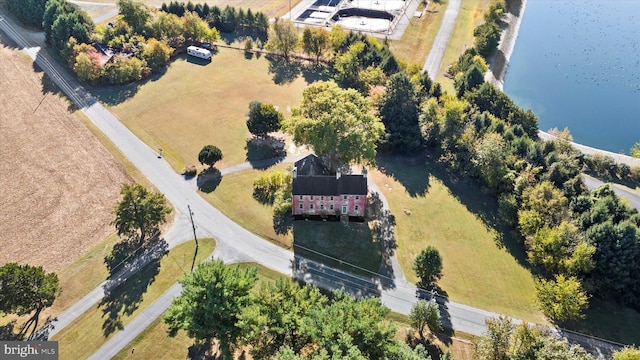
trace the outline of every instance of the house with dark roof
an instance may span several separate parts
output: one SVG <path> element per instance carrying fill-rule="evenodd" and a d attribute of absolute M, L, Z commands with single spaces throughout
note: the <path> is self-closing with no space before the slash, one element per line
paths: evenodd
<path fill-rule="evenodd" d="M 319 158 L 312 154 L 296 162 L 293 167 L 292 210 L 294 217 L 298 219 L 311 217 L 328 218 L 334 218 L 339 217 L 343 219 L 350 218 L 363 219 L 365 215 L 365 209 L 367 193 L 367 173 L 365 168 L 360 175 L 346 175 L 338 172 L 334 175 L 330 175 L 328 170 Z"/>

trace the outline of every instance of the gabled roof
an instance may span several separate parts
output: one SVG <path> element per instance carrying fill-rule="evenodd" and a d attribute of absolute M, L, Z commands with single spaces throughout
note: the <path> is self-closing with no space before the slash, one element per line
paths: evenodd
<path fill-rule="evenodd" d="M 314 154 L 311 154 L 294 163 L 294 165 L 297 171 L 297 175 L 308 176 L 329 175 L 329 171 L 320 159 Z"/>
<path fill-rule="evenodd" d="M 341 175 L 338 179 L 336 176 L 330 175 L 328 170 L 317 156 L 311 154 L 295 163 L 294 168 L 296 172 L 296 176 L 293 180 L 292 195 L 324 195 L 328 196 L 351 195 L 367 195 L 367 178 L 363 175 Z"/>

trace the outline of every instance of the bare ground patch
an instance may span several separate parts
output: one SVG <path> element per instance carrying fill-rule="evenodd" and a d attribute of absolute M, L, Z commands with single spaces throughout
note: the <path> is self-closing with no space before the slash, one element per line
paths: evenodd
<path fill-rule="evenodd" d="M 68 102 L 59 95 L 48 78 L 34 68 L 31 62 L 0 33 L 0 197 L 2 204 L 0 211 L 0 264 L 16 262 L 42 266 L 48 271 L 57 271 L 70 263 L 113 232 L 111 211 L 118 200 L 120 183 L 131 181 L 122 168 L 83 124 L 68 109 Z"/>

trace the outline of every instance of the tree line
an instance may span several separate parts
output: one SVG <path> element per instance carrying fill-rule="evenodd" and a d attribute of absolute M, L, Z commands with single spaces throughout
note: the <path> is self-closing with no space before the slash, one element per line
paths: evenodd
<path fill-rule="evenodd" d="M 222 9 L 217 6 L 210 6 L 206 3 L 203 4 L 199 3 L 195 5 L 190 1 L 185 4 L 184 2 L 172 1 L 169 4 L 163 3 L 160 9 L 164 12 L 174 14 L 180 17 L 187 12 L 195 12 L 201 19 L 206 20 L 210 27 L 215 28 L 224 33 L 242 32 L 252 34 L 260 38 L 266 38 L 269 27 L 269 18 L 262 12 L 254 12 L 250 9 L 245 10 L 241 8 L 236 8 L 228 5 Z"/>
<path fill-rule="evenodd" d="M 200 265 L 193 273 L 186 274 L 180 281 L 183 286 L 182 295 L 175 299 L 163 319 L 169 326 L 169 334 L 174 335 L 181 329 L 197 342 L 209 344 L 214 338 L 219 341 L 223 359 L 232 358 L 233 352 L 247 345 L 252 358 L 268 359 L 272 358 L 285 359 L 431 359 L 422 345 L 414 349 L 395 339 L 396 328 L 390 321 L 385 319 L 390 310 L 382 305 L 379 299 L 373 298 L 358 300 L 342 292 L 324 294 L 311 285 L 301 285 L 291 280 L 282 278 L 272 283 L 262 283 L 256 290 L 257 274 L 256 268 L 244 269 L 236 265 L 225 265 L 220 259 Z"/>

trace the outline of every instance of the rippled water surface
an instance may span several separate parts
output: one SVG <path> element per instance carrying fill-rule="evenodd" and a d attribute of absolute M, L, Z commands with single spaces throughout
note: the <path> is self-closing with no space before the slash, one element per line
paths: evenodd
<path fill-rule="evenodd" d="M 540 118 L 540 129 L 545 130 L 555 127 L 562 129 L 568 126 L 576 142 L 610 151 L 628 153 L 633 144 L 640 141 L 640 0 L 528 0 L 518 38 L 505 80 L 504 91 L 521 106 L 532 109 Z"/>

